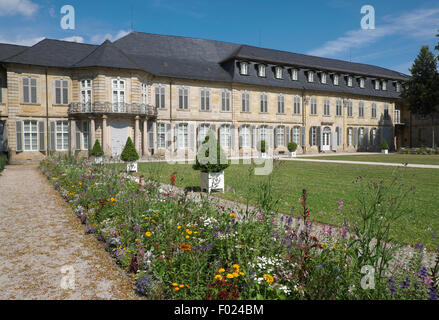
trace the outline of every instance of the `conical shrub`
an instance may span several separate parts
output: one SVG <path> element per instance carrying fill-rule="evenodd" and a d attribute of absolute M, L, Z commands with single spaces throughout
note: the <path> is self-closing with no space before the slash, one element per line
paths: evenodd
<path fill-rule="evenodd" d="M 99 140 L 96 140 L 94 145 L 90 153 L 90 156 L 98 157 L 102 157 L 104 154 L 104 152 L 100 144 Z"/>
<path fill-rule="evenodd" d="M 139 158 L 139 156 L 133 143 L 131 138 L 129 136 L 121 155 L 121 159 L 126 162 L 133 162 L 138 160 Z"/>

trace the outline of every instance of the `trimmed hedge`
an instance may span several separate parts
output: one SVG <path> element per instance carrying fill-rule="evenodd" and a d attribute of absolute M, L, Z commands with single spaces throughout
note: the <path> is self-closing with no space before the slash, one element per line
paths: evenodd
<path fill-rule="evenodd" d="M 98 157 L 102 157 L 104 154 L 104 152 L 100 144 L 99 140 L 96 140 L 96 141 L 90 153 L 90 156 Z"/>
<path fill-rule="evenodd" d="M 138 160 L 139 159 L 139 155 L 138 154 L 131 138 L 129 136 L 128 138 L 122 153 L 121 155 L 121 159 L 126 162 L 133 162 Z"/>

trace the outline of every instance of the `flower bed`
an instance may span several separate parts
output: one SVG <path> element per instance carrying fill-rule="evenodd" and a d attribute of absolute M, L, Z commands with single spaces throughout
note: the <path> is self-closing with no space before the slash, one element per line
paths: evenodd
<path fill-rule="evenodd" d="M 66 158 L 48 158 L 40 164 L 42 172 L 70 205 L 89 233 L 106 243 L 106 248 L 126 271 L 135 273 L 136 282 L 134 288 L 137 293 L 152 299 L 364 299 L 389 299 L 393 298 L 426 299 L 436 297 L 436 273 L 419 264 L 423 253 L 420 249 L 407 268 L 399 268 L 396 272 L 374 275 L 373 280 L 365 281 L 364 266 L 368 264 L 375 266 L 376 262 L 371 253 L 360 246 L 361 228 L 355 226 L 348 230 L 348 225 L 335 235 L 327 235 L 325 239 L 320 241 L 309 233 L 311 210 L 306 206 L 307 196 L 305 189 L 301 197 L 303 214 L 295 218 L 276 215 L 262 210 L 243 212 L 232 211 L 222 206 L 214 205 L 206 197 L 198 201 L 183 193 L 161 191 L 159 184 L 148 180 L 136 179 L 107 165 L 97 165 L 85 160 L 78 161 Z M 301 221 L 302 228 L 294 220 Z M 357 238 L 348 237 L 349 232 Z M 357 258 L 362 251 L 362 259 Z"/>
<path fill-rule="evenodd" d="M 403 147 L 398 150 L 398 153 L 403 154 L 407 154 L 426 155 L 432 155 L 439 154 L 439 149 L 437 148 L 422 147 L 418 148 L 411 148 Z"/>

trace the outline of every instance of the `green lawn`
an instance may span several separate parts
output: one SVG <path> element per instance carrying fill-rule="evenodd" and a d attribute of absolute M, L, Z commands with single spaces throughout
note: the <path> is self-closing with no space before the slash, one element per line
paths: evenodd
<path fill-rule="evenodd" d="M 336 160 L 359 161 L 374 162 L 397 163 L 422 164 L 433 165 L 439 165 L 439 155 L 418 155 L 396 154 L 392 154 L 384 155 L 386 154 L 367 155 L 355 154 L 353 155 L 327 156 L 303 157 L 304 158 L 313 159 Z"/>
<path fill-rule="evenodd" d="M 379 179 L 389 179 L 393 170 L 399 170 L 403 184 L 416 187 L 415 191 L 408 195 L 406 207 L 410 209 L 395 225 L 392 231 L 393 235 L 399 242 L 413 245 L 418 241 L 425 244 L 431 249 L 435 248 L 438 244 L 432 238 L 432 233 L 439 230 L 439 198 L 437 194 L 439 183 L 439 170 L 435 169 L 401 168 L 392 168 L 381 166 L 362 166 L 350 164 L 314 163 L 294 161 L 280 161 L 280 167 L 274 172 L 276 183 L 274 189 L 276 196 L 280 198 L 280 211 L 291 214 L 291 206 L 297 207 L 292 215 L 297 216 L 300 204 L 299 199 L 303 188 L 307 189 L 309 197 L 308 203 L 311 209 L 313 219 L 319 222 L 337 225 L 343 221 L 343 214 L 337 210 L 337 201 L 342 198 L 346 212 L 354 207 L 358 187 L 351 182 L 360 175 Z M 153 177 L 168 184 L 171 176 L 176 171 L 176 185 L 182 187 L 187 187 L 197 190 L 200 184 L 200 173 L 193 170 L 189 164 L 180 164 L 172 165 L 165 163 L 139 163 L 139 173 L 147 177 Z M 232 189 L 219 197 L 245 202 L 246 192 L 249 186 L 254 186 L 268 176 L 253 176 L 249 177 L 248 170 L 250 165 L 231 165 L 225 172 L 225 184 Z M 251 201 L 256 200 L 253 192 L 250 196 Z"/>

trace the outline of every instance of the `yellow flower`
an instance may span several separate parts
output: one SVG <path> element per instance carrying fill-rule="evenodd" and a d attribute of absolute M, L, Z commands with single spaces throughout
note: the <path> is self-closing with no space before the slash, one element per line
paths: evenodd
<path fill-rule="evenodd" d="M 337 244 L 337 242 L 334 242 L 334 248 L 336 248 Z"/>
<path fill-rule="evenodd" d="M 152 235 L 152 233 L 151 232 L 147 232 L 144 234 L 148 237 L 151 237 Z"/>
<path fill-rule="evenodd" d="M 221 275 L 217 275 L 213 278 L 216 280 L 222 281 L 221 280 L 223 279 Z"/>
<path fill-rule="evenodd" d="M 242 272 L 240 272 L 238 273 L 242 276 L 246 275 Z"/>
<path fill-rule="evenodd" d="M 181 229 L 181 226 L 178 226 L 177 229 Z"/>
<path fill-rule="evenodd" d="M 233 274 L 227 274 L 227 278 L 231 279 L 235 277 L 234 276 Z"/>
<path fill-rule="evenodd" d="M 224 268 L 220 268 L 219 271 L 219 273 L 224 273 L 225 271 L 225 269 Z"/>
<path fill-rule="evenodd" d="M 186 231 L 190 236 L 192 233 L 192 231 L 188 229 L 186 229 Z"/>
<path fill-rule="evenodd" d="M 234 219 L 238 218 L 237 217 L 237 215 L 232 213 L 229 215 L 229 216 Z"/>
<path fill-rule="evenodd" d="M 264 274 L 263 276 L 267 283 L 270 285 L 273 283 L 274 279 L 271 275 L 267 274 Z"/>
<path fill-rule="evenodd" d="M 177 287 L 179 285 L 176 283 L 172 283 L 172 286 Z"/>
<path fill-rule="evenodd" d="M 184 285 L 182 284 L 178 286 L 181 288 L 184 288 Z"/>
<path fill-rule="evenodd" d="M 238 276 L 239 278 L 239 274 L 236 272 L 235 271 L 232 275 L 237 278 Z"/>
<path fill-rule="evenodd" d="M 185 238 L 188 239 L 191 237 L 188 235 L 186 235 Z"/>
<path fill-rule="evenodd" d="M 194 234 L 198 234 L 198 232 L 196 231 L 194 231 Z"/>
<path fill-rule="evenodd" d="M 175 287 L 174 289 L 175 291 L 179 291 L 181 289 L 179 287 Z"/>
<path fill-rule="evenodd" d="M 235 271 L 239 271 L 239 267 L 240 268 L 238 264 L 235 264 L 232 266 Z"/>

